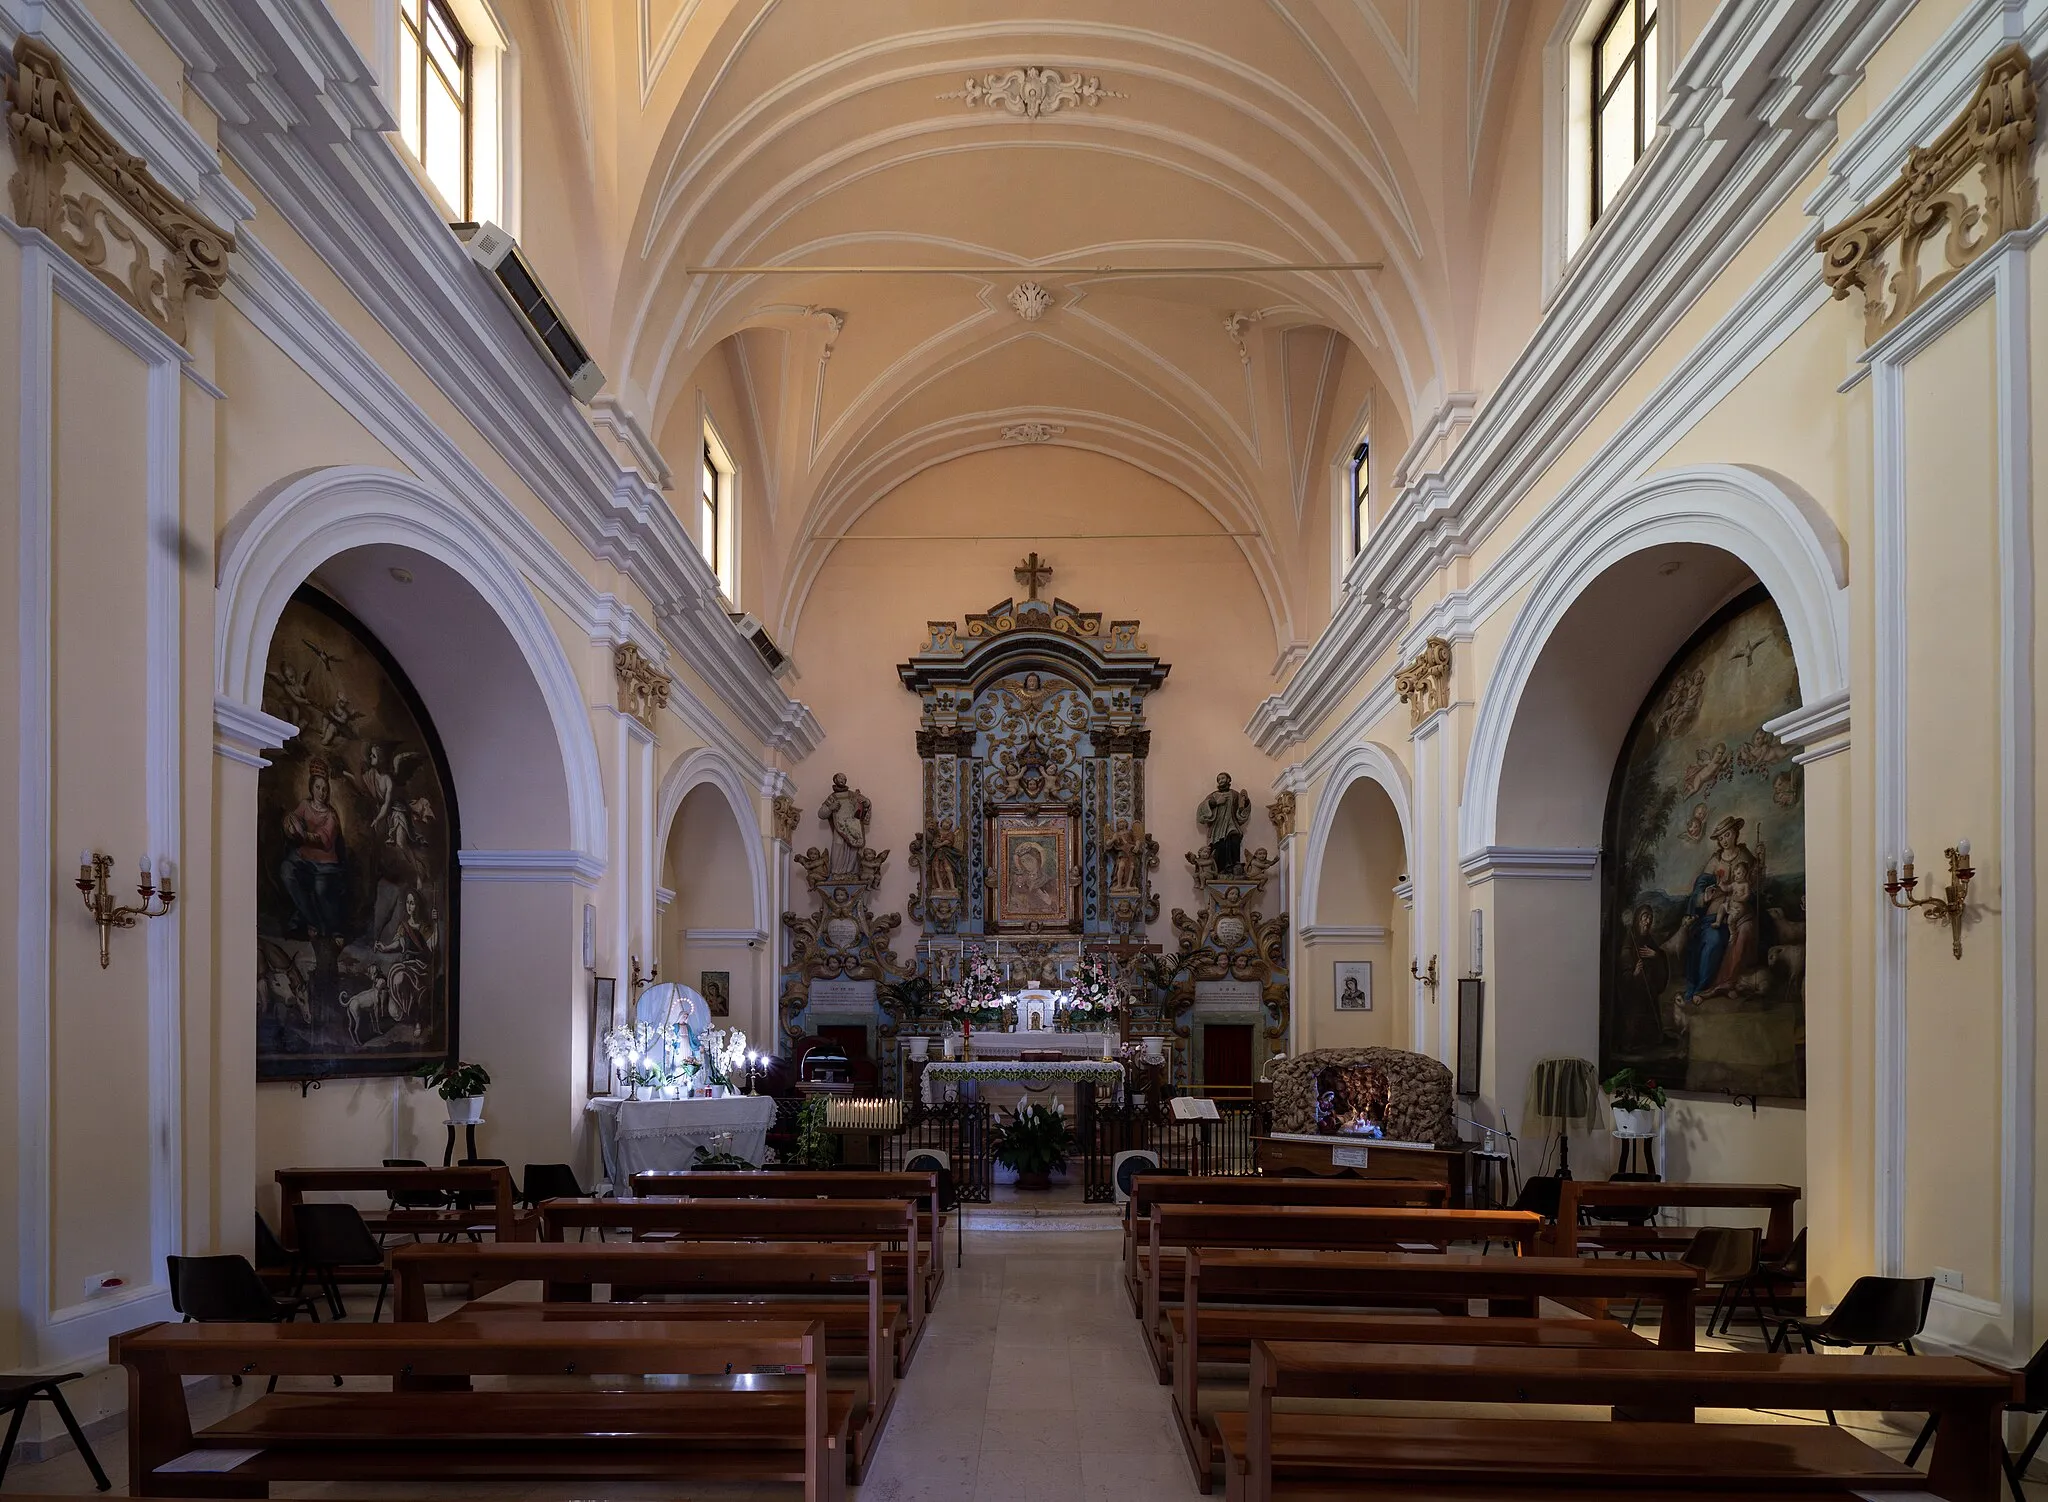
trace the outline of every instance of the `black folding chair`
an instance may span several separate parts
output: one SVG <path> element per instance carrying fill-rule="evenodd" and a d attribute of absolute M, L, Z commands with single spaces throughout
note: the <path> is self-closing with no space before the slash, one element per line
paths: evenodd
<path fill-rule="evenodd" d="M 308 1275 L 316 1277 L 325 1293 L 334 1319 L 345 1319 L 347 1312 L 340 1293 L 336 1272 L 343 1266 L 383 1266 L 384 1251 L 355 1206 L 345 1204 L 303 1204 L 297 1208 L 299 1275 L 293 1297 L 301 1296 Z M 392 1281 L 388 1266 L 383 1269 L 372 1323 L 377 1322 Z"/>
<path fill-rule="evenodd" d="M 74 1372 L 58 1375 L 26 1374 L 0 1374 L 0 1407 L 11 1414 L 4 1443 L 0 1445 L 0 1481 L 4 1478 L 30 1403 L 39 1400 L 51 1403 L 93 1476 L 98 1492 L 110 1491 L 111 1484 L 61 1391 L 61 1384 L 82 1378 L 83 1373 Z"/>
<path fill-rule="evenodd" d="M 528 1164 L 523 1169 L 520 1202 L 529 1209 L 537 1209 L 543 1200 L 560 1198 L 586 1198 L 590 1195 L 581 1185 L 572 1166 L 564 1163 L 544 1164 Z M 578 1241 L 585 1240 L 588 1227 L 578 1227 Z M 601 1242 L 607 1239 L 604 1227 L 598 1227 Z"/>
<path fill-rule="evenodd" d="M 264 1283 L 252 1265 L 238 1254 L 166 1257 L 173 1310 L 182 1315 L 187 1323 L 292 1323 L 302 1311 L 316 1324 L 320 1320 L 316 1301 L 309 1297 L 276 1297 Z M 272 1375 L 265 1391 L 275 1391 L 278 1377 Z M 241 1386 L 240 1375 L 233 1375 L 233 1385 Z M 339 1375 L 333 1383 L 342 1385 Z"/>
<path fill-rule="evenodd" d="M 2002 1462 L 2014 1502 L 2029 1502 L 2024 1493 L 2024 1476 L 2048 1436 L 2048 1342 L 2044 1342 L 2022 1372 L 2024 1391 L 2021 1401 L 2007 1404 L 2007 1411 L 2043 1416 L 2017 1455 L 2008 1450 L 2003 1453 Z M 1907 1456 L 1907 1465 L 1914 1465 L 1928 1442 L 1934 1437 L 1939 1417 L 1931 1414 Z"/>
<path fill-rule="evenodd" d="M 1908 1355 L 1915 1354 L 1912 1341 L 1923 1329 L 1934 1285 L 1933 1277 L 1914 1279 L 1867 1276 L 1856 1279 L 1834 1310 L 1818 1322 L 1787 1318 L 1771 1338 L 1769 1348 L 1790 1350 L 1792 1338 L 1797 1335 L 1808 1353 L 1815 1353 L 1820 1346 L 1861 1346 L 1866 1356 L 1881 1347 L 1902 1349 Z M 1830 1425 L 1837 1422 L 1833 1409 L 1828 1412 Z"/>

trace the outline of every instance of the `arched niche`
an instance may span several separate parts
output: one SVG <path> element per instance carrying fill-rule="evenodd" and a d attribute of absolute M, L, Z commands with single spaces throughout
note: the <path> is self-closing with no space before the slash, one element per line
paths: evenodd
<path fill-rule="evenodd" d="M 493 1078 L 478 1150 L 514 1163 L 570 1160 L 580 1123 L 588 1025 L 588 973 L 581 967 L 582 908 L 604 866 L 604 801 L 585 698 L 563 649 L 504 540 L 469 509 L 407 475 L 345 467 L 312 472 L 253 501 L 224 535 L 217 615 L 217 699 L 223 707 L 252 711 L 261 703 L 264 666 L 284 603 L 304 583 L 332 596 L 373 634 L 410 681 L 440 734 L 462 813 L 460 992 L 462 1055 L 487 1066 Z M 292 1086 L 254 1087 L 254 955 L 249 957 L 251 987 L 221 986 L 223 1116 L 253 1143 L 257 1186 L 278 1166 L 359 1163 L 391 1155 L 439 1159 L 444 1141 L 441 1102 L 402 1081 L 382 1078 L 336 1082 L 307 1094 Z M 254 831 L 230 813 L 222 818 L 221 903 L 254 907 Z"/>
<path fill-rule="evenodd" d="M 697 990 L 707 998 L 720 1024 L 740 1027 L 757 1046 L 771 1046 L 773 1030 L 762 968 L 768 933 L 758 910 L 754 874 L 759 858 L 759 837 L 735 808 L 725 787 L 705 779 L 682 793 L 667 828 L 662 864 L 665 907 L 659 916 L 662 977 Z M 722 988 L 706 981 L 706 974 L 726 977 Z"/>
<path fill-rule="evenodd" d="M 1521 685 L 1499 764 L 1493 845 L 1465 857 L 1475 905 L 1485 910 L 1488 986 L 1482 1072 L 1482 1109 L 1519 1132 L 1530 1067 L 1540 1058 L 1564 1055 L 1600 1060 L 1603 839 L 1609 798 L 1624 740 L 1675 656 L 1729 602 L 1758 588 L 1757 576 L 1742 559 L 1714 546 L 1670 541 L 1624 555 L 1587 581 L 1552 624 Z M 1804 1169 L 1804 1113 L 1781 1106 L 1757 1109 L 1702 1096 L 1673 1101 L 1660 1167 L 1667 1178 L 1800 1183 Z M 1608 1171 L 1614 1148 L 1603 1132 L 1573 1145 L 1583 1171 Z M 1523 1169 L 1532 1170 L 1545 1145 L 1535 1135 L 1524 1135 Z"/>
<path fill-rule="evenodd" d="M 1309 879 L 1305 882 L 1302 973 L 1296 976 L 1295 1046 L 1301 1051 L 1329 1047 L 1412 1046 L 1409 914 L 1405 898 L 1408 855 L 1403 808 L 1378 769 L 1354 769 L 1344 781 L 1335 780 L 1311 837 Z M 1360 1009 L 1355 995 L 1345 1000 L 1344 978 L 1356 978 L 1370 1009 Z M 1359 965 L 1370 965 L 1369 977 L 1358 975 Z"/>

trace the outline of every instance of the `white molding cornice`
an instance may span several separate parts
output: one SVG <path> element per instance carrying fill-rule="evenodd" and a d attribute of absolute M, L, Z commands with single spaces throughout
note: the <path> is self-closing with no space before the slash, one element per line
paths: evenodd
<path fill-rule="evenodd" d="M 458 861 L 464 882 L 571 882 L 585 886 L 596 886 L 604 874 L 604 863 L 575 850 L 495 850 L 463 849 L 458 852 Z"/>
<path fill-rule="evenodd" d="M 142 0 L 142 8 L 183 59 L 191 87 L 221 118 L 222 147 L 248 172 L 280 214 L 588 552 L 632 579 L 650 601 L 660 635 L 695 670 L 734 718 L 776 752 L 800 758 L 815 748 L 823 736 L 808 708 L 790 699 L 721 610 L 712 572 L 664 496 L 637 470 L 621 464 L 514 323 L 512 315 L 448 230 L 384 133 L 390 124 L 365 64 L 323 0 Z M 408 419 L 433 426 L 409 401 Z"/>
<path fill-rule="evenodd" d="M 708 929 L 686 929 L 683 936 L 688 944 L 705 947 L 756 947 L 766 942 L 769 936 L 765 931 L 756 929 L 734 929 L 706 928 Z"/>
<path fill-rule="evenodd" d="M 1911 0 L 1828 0 L 1820 6 L 1761 0 L 1716 10 L 1673 85 L 1664 135 L 1578 261 L 1525 347 L 1439 471 L 1419 474 L 1393 501 L 1347 576 L 1344 595 L 1295 679 L 1256 710 L 1246 732 L 1272 756 L 1310 736 L 1354 688 L 1359 674 L 1408 628 L 1409 601 L 1448 561 L 1475 548 L 1506 518 L 1811 169 L 1834 138 L 1834 110 L 1859 82 L 1863 63 Z M 1686 360 L 1569 484 L 1564 497 L 1634 476 L 1712 404 L 1712 395 L 1758 359 L 1758 339 L 1810 314 L 1827 297 L 1813 270 L 1811 246 L 1802 240 L 1744 297 L 1701 346 L 1714 360 Z"/>
<path fill-rule="evenodd" d="M 1308 925 L 1300 929 L 1301 941 L 1307 945 L 1330 943 L 1359 944 L 1381 944 L 1388 941 L 1390 931 L 1383 925 Z"/>
<path fill-rule="evenodd" d="M 655 904 L 658 910 L 666 910 L 673 906 L 677 893 L 675 889 L 657 884 L 653 890 Z"/>
<path fill-rule="evenodd" d="M 1599 850 L 1580 847 L 1542 847 L 1488 846 L 1461 859 L 1459 868 L 1468 885 L 1478 885 L 1491 880 L 1516 879 L 1554 880 L 1589 880 L 1598 867 Z"/>
<path fill-rule="evenodd" d="M 280 747 L 300 733 L 298 726 L 224 695 L 216 694 L 213 701 L 215 731 L 214 752 L 229 760 L 260 769 L 271 764 L 260 752 Z"/>
<path fill-rule="evenodd" d="M 1839 737 L 1842 744 L 1829 746 L 1827 754 L 1846 748 L 1851 721 L 1850 692 L 1845 689 L 1821 697 L 1764 723 L 1761 728 L 1789 746 L 1810 749 Z"/>

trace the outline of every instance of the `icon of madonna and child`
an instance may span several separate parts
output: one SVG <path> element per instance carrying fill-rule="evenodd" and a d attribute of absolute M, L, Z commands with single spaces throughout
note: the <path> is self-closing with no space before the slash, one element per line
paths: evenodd
<path fill-rule="evenodd" d="M 1762 726 L 1801 703 L 1792 656 L 1776 607 L 1758 590 L 1736 601 L 1681 650 L 1650 697 L 1624 745 L 1609 800 L 1605 861 L 1601 1074 L 1629 1066 L 1683 1090 L 1768 1098 L 1803 1098 L 1805 914 L 1803 776 L 1789 749 Z"/>

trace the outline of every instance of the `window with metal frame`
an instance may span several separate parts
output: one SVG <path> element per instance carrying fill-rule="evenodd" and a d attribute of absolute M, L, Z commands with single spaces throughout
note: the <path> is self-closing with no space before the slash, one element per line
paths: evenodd
<path fill-rule="evenodd" d="M 1590 118 L 1592 187 L 1590 198 L 1592 220 L 1596 223 L 1647 149 L 1655 130 L 1660 101 L 1656 54 L 1657 0 L 1618 0 L 1593 36 L 1590 74 L 1592 93 Z"/>
<path fill-rule="evenodd" d="M 1362 552 L 1369 524 L 1368 514 L 1370 469 L 1370 439 L 1362 439 L 1354 451 L 1349 465 L 1350 521 L 1349 531 L 1351 556 L 1356 557 Z"/>
<path fill-rule="evenodd" d="M 700 489 L 700 546 L 715 575 L 724 583 L 723 506 L 722 473 L 714 457 L 708 438 L 702 445 Z"/>
<path fill-rule="evenodd" d="M 446 0 L 398 0 L 401 25 L 399 68 L 399 116 L 401 137 L 437 192 L 458 219 L 468 220 L 472 209 L 474 50 Z"/>

